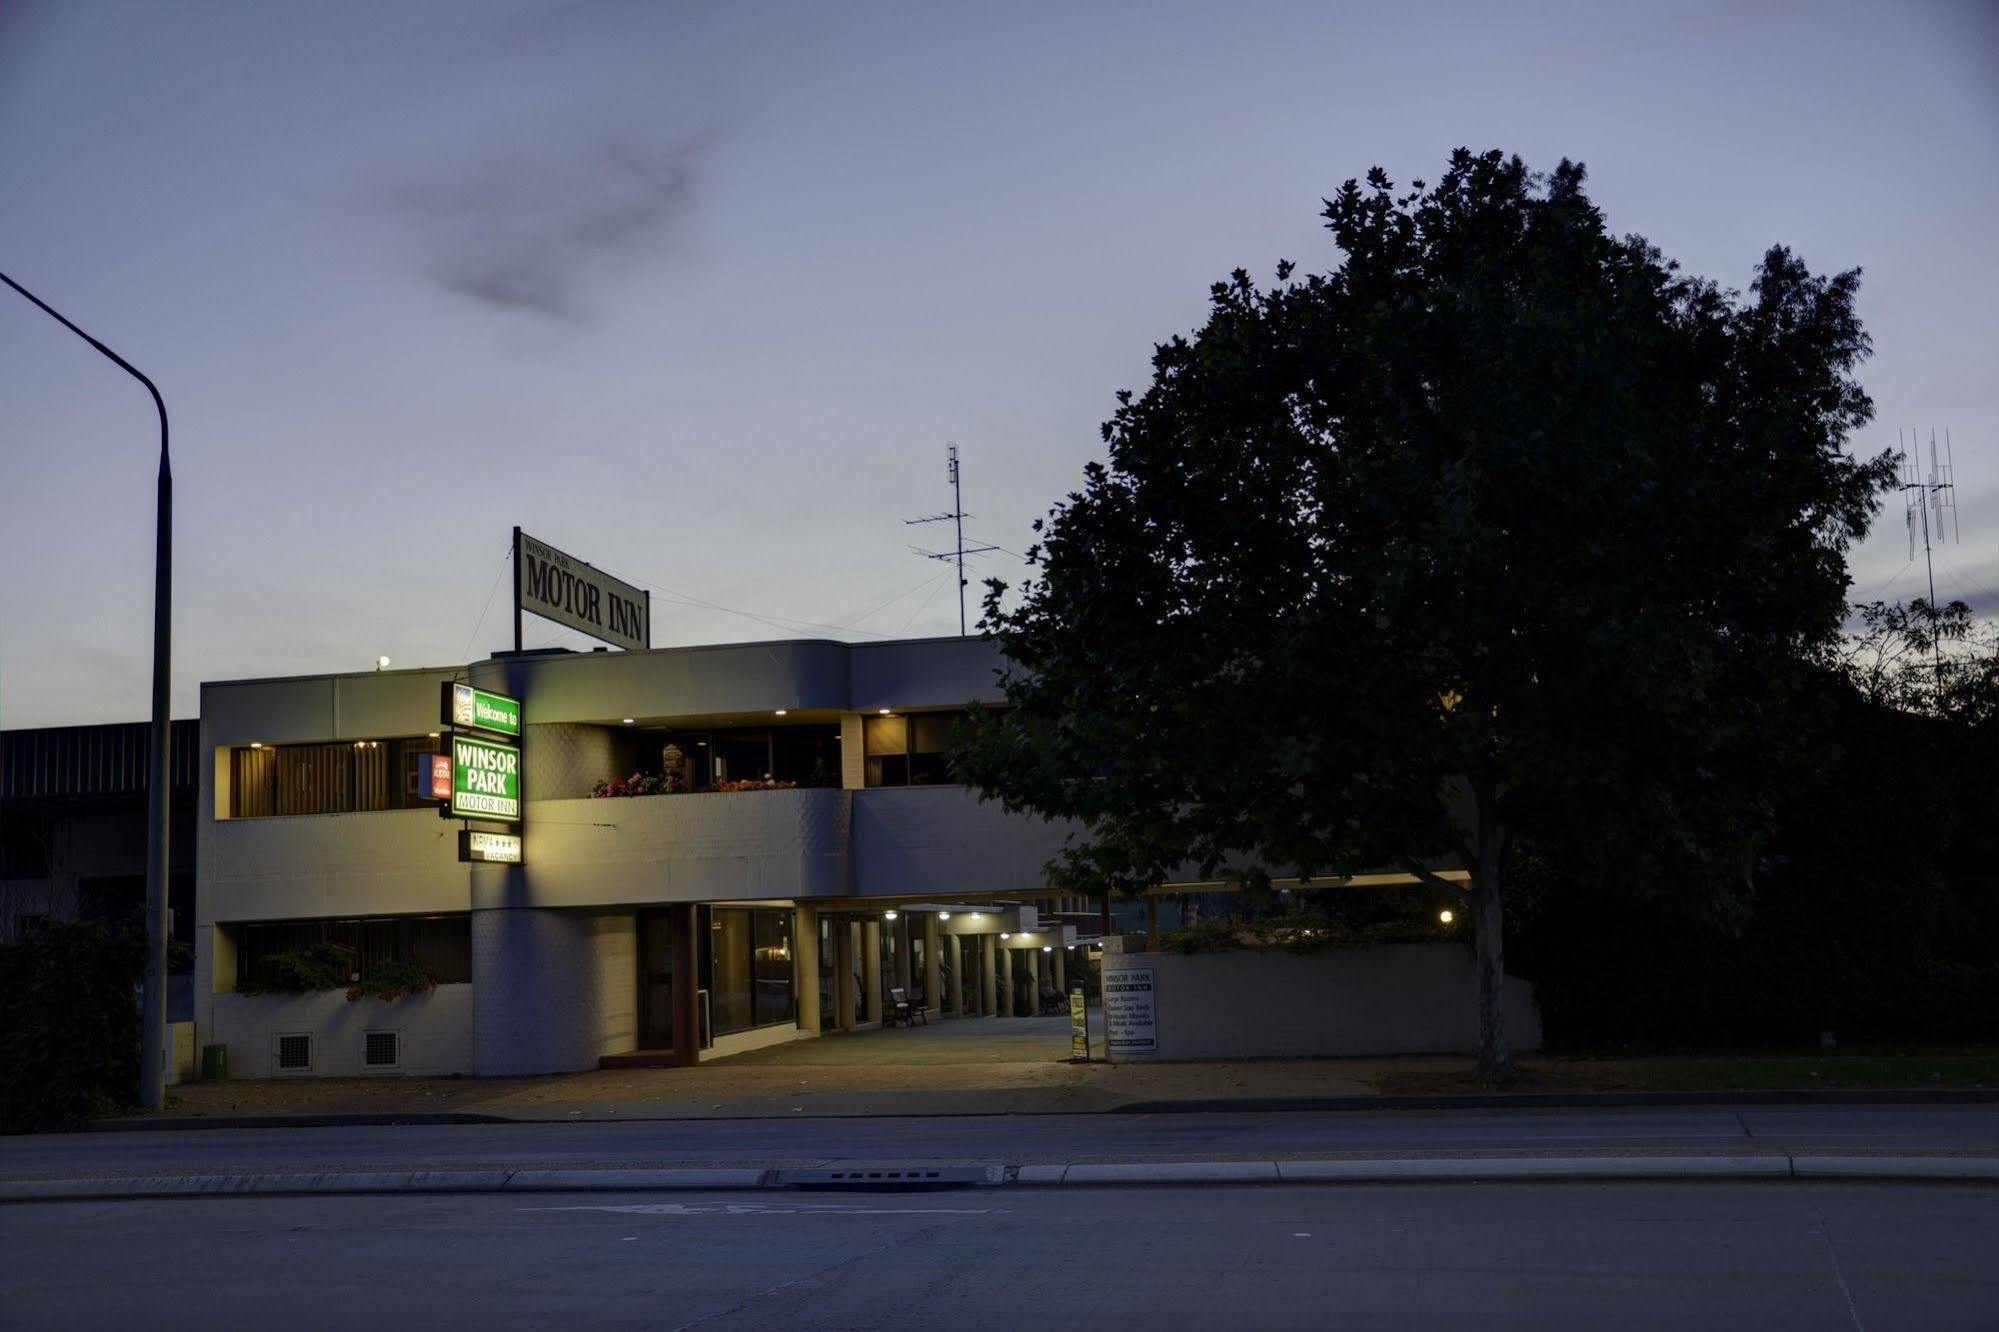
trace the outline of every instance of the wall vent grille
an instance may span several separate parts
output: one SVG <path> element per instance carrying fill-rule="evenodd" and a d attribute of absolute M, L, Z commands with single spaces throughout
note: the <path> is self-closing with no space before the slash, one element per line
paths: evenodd
<path fill-rule="evenodd" d="M 312 1036 L 308 1034 L 280 1034 L 274 1037 L 274 1071 L 279 1074 L 292 1073 L 310 1073 L 313 1062 Z"/>
<path fill-rule="evenodd" d="M 392 1069 L 400 1066 L 400 1048 L 399 1031 L 366 1031 L 364 1039 L 364 1067 L 377 1069 Z"/>

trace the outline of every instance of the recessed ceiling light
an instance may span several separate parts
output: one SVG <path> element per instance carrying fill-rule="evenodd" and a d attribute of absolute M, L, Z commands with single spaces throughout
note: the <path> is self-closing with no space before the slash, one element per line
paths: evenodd
<path fill-rule="evenodd" d="M 940 921 L 948 921 L 951 917 L 952 912 L 946 911 L 938 913 Z"/>
<path fill-rule="evenodd" d="M 252 742 L 250 748 L 254 750 L 261 750 L 264 746 L 262 742 Z"/>
<path fill-rule="evenodd" d="M 429 738 L 440 738 L 440 732 L 434 731 L 427 733 Z"/>
<path fill-rule="evenodd" d="M 783 717 L 788 715 L 788 710 L 786 709 L 780 708 L 775 710 L 774 716 Z"/>
<path fill-rule="evenodd" d="M 892 921 L 898 919 L 898 912 L 892 909 L 884 911 L 883 916 L 885 920 Z"/>
<path fill-rule="evenodd" d="M 623 724 L 630 725 L 635 724 L 635 719 L 631 717 L 626 717 L 622 719 Z"/>
<path fill-rule="evenodd" d="M 886 716 L 891 715 L 892 711 L 890 708 L 883 707 L 878 710 L 880 715 Z"/>

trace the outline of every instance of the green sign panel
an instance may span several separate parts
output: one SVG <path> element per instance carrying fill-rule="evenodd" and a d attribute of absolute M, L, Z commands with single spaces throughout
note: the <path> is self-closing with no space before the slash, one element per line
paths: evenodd
<path fill-rule="evenodd" d="M 459 683 L 446 683 L 443 688 L 442 723 L 457 728 L 468 728 L 518 738 L 521 731 L 521 709 L 519 700 Z"/>
<path fill-rule="evenodd" d="M 516 746 L 455 734 L 452 738 L 452 790 L 449 816 L 512 822 L 521 820 L 520 751 Z"/>

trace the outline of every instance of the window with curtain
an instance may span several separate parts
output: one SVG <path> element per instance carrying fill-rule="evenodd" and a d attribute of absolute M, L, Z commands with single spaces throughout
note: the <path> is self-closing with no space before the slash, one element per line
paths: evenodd
<path fill-rule="evenodd" d="M 230 797 L 227 818 L 242 818 L 377 811 L 407 808 L 430 803 L 408 791 L 408 775 L 413 754 L 434 752 L 441 742 L 424 736 L 388 739 L 231 748 L 230 757 Z"/>
<path fill-rule="evenodd" d="M 863 721 L 866 784 L 870 787 L 956 784 L 950 763 L 955 739 L 969 716 L 961 710 L 866 717 Z"/>

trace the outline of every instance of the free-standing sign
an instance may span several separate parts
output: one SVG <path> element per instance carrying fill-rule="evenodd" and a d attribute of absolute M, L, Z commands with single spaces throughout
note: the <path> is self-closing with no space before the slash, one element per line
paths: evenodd
<path fill-rule="evenodd" d="M 1079 986 L 1071 991 L 1068 997 L 1072 1039 L 1072 1061 L 1089 1061 L 1090 1053 L 1087 1019 L 1087 999 L 1085 990 Z"/>
<path fill-rule="evenodd" d="M 455 682 L 446 682 L 442 687 L 441 722 L 455 728 L 477 729 L 518 739 L 521 732 L 521 707 L 518 699 Z"/>
<path fill-rule="evenodd" d="M 519 651 L 519 612 L 529 611 L 616 646 L 642 650 L 650 647 L 649 594 L 515 529 L 514 562 L 516 593 L 516 647 Z"/>
<path fill-rule="evenodd" d="M 449 815 L 455 817 L 514 822 L 521 820 L 520 750 L 515 746 L 455 733 L 452 738 L 452 761 L 453 777 Z"/>
<path fill-rule="evenodd" d="M 522 862 L 523 839 L 518 834 L 505 834 L 461 829 L 459 836 L 459 860 L 463 862 L 483 862 L 518 864 Z"/>
<path fill-rule="evenodd" d="M 1103 974 L 1104 1010 L 1107 1056 L 1115 1058 L 1119 1053 L 1156 1052 L 1156 1008 L 1152 969 L 1132 967 L 1113 968 L 1106 964 Z"/>

